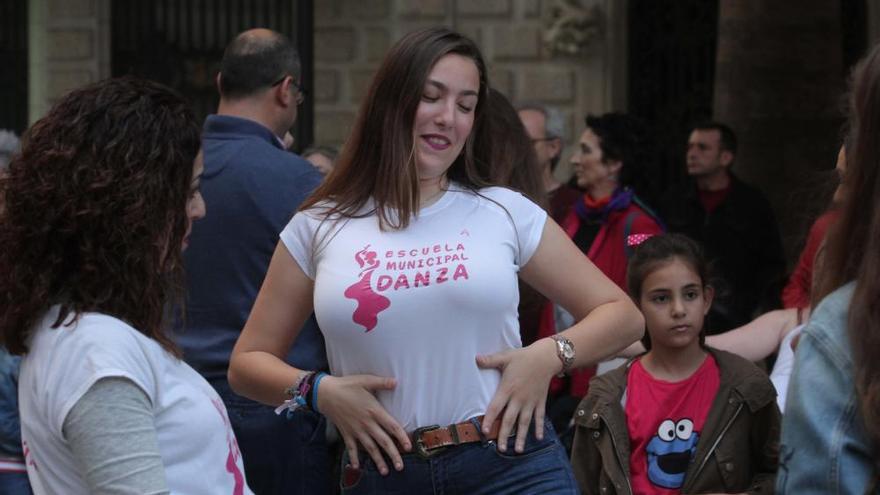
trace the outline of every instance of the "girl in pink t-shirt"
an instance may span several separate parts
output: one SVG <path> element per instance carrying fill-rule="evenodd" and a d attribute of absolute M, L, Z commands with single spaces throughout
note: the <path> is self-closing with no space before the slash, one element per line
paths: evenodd
<path fill-rule="evenodd" d="M 774 399 L 775 391 L 764 373 L 743 358 L 705 346 L 704 318 L 711 306 L 714 290 L 707 282 L 707 265 L 697 244 L 685 236 L 673 234 L 653 237 L 638 247 L 628 266 L 628 288 L 645 317 L 647 331 L 642 341 L 648 351 L 612 372 L 595 379 L 576 413 L 576 433 L 572 462 L 583 493 L 628 493 L 651 494 L 770 492 L 776 468 L 779 413 Z"/>

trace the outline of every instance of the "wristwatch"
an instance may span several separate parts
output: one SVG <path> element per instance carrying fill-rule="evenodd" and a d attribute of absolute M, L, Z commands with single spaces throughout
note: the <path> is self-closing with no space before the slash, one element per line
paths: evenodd
<path fill-rule="evenodd" d="M 564 337 L 558 334 L 550 336 L 555 341 L 557 350 L 557 355 L 562 363 L 562 369 L 557 376 L 562 377 L 570 370 L 574 362 L 575 354 L 575 350 L 573 344 L 570 339 Z"/>

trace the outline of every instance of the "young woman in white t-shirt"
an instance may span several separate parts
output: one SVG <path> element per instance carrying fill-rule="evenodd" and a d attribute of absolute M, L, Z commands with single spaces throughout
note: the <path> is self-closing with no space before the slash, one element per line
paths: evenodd
<path fill-rule="evenodd" d="M 447 493 L 577 493 L 566 455 L 543 417 L 549 379 L 561 371 L 597 362 L 639 338 L 644 327 L 641 316 L 625 294 L 588 261 L 543 210 L 517 192 L 494 186 L 479 171 L 492 162 L 478 131 L 488 117 L 483 110 L 488 89 L 486 66 L 473 41 L 441 27 L 410 33 L 393 46 L 375 76 L 336 168 L 282 233 L 263 286 L 232 356 L 228 380 L 238 392 L 267 404 L 313 407 L 330 417 L 347 445 L 340 484 L 345 493 L 423 493 L 442 488 Z M 517 325 L 518 276 L 574 314 L 577 323 L 558 335 L 522 348 Z M 326 339 L 331 375 L 313 374 L 287 366 L 282 358 L 296 338 L 297 330 L 313 309 Z"/>
<path fill-rule="evenodd" d="M 20 154 L 13 159 L 0 183 L 0 273 L 0 297 L 4 302 L 0 314 L 3 342 L 13 353 L 24 354 L 19 379 L 22 442 L 29 479 L 36 494 L 166 493 L 239 495 L 249 493 L 238 448 L 223 403 L 210 385 L 181 359 L 167 335 L 168 309 L 181 296 L 182 278 L 181 250 L 185 249 L 192 222 L 206 214 L 200 192 L 200 130 L 186 101 L 168 88 L 149 81 L 128 77 L 107 80 L 70 92 L 28 130 Z"/>

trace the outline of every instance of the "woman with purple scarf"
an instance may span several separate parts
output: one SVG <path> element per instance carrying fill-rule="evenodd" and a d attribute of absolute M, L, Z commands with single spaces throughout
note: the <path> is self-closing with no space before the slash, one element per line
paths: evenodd
<path fill-rule="evenodd" d="M 631 249 L 648 237 L 664 231 L 660 220 L 635 194 L 641 182 L 648 178 L 649 142 L 645 127 L 637 118 L 621 113 L 607 113 L 600 116 L 587 116 L 586 125 L 571 160 L 578 186 L 585 190 L 582 200 L 577 202 L 563 223 L 563 227 L 576 244 L 606 275 L 625 290 L 626 266 Z"/>
<path fill-rule="evenodd" d="M 600 116 L 587 115 L 586 128 L 581 135 L 571 160 L 577 183 L 585 192 L 581 200 L 576 202 L 561 226 L 588 258 L 622 289 L 626 291 L 626 270 L 628 259 L 634 248 L 650 236 L 664 232 L 663 224 L 656 215 L 636 194 L 643 182 L 650 178 L 651 147 L 648 133 L 640 120 L 630 115 L 619 113 L 607 113 Z M 567 423 L 577 403 L 587 392 L 589 381 L 595 373 L 595 367 L 579 369 L 566 379 L 556 379 L 551 384 L 551 402 L 550 413 L 557 427 Z M 543 314 L 538 338 L 552 335 L 559 328 L 564 328 L 566 315 L 548 305 Z"/>

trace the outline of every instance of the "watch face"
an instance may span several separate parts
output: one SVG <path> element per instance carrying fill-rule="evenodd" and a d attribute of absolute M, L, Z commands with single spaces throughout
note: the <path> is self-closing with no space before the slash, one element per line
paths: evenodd
<path fill-rule="evenodd" d="M 566 359 L 573 359 L 574 357 L 574 349 L 569 345 L 565 345 L 563 348 L 563 357 Z"/>

